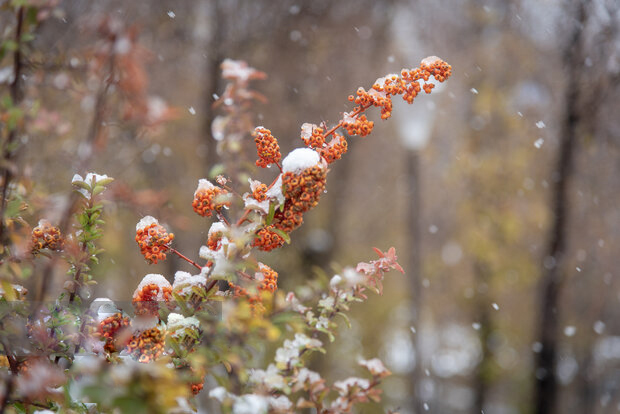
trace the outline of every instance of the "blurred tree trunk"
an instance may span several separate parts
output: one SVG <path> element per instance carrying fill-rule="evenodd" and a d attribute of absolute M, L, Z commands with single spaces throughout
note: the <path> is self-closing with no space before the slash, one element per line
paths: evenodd
<path fill-rule="evenodd" d="M 207 149 L 206 154 L 205 170 L 204 174 L 208 176 L 210 170 L 218 161 L 218 157 L 216 151 L 216 142 L 212 133 L 211 126 L 215 117 L 215 112 L 213 109 L 214 95 L 217 95 L 220 87 L 220 65 L 224 58 L 221 44 L 223 41 L 223 31 L 224 17 L 221 8 L 220 0 L 204 0 L 207 4 L 209 11 L 210 20 L 209 24 L 210 30 L 210 34 L 207 44 L 206 84 L 203 103 L 205 112 L 202 125 L 202 136 Z"/>
<path fill-rule="evenodd" d="M 420 198 L 422 193 L 421 189 L 420 168 L 420 153 L 415 150 L 407 150 L 407 181 L 409 192 L 410 212 L 407 216 L 407 229 L 409 253 L 410 260 L 407 271 L 410 284 L 412 302 L 411 309 L 411 318 L 412 325 L 415 329 L 414 335 L 415 365 L 412 375 L 412 393 L 413 405 L 415 412 L 422 413 L 424 409 L 420 387 L 423 369 L 422 365 L 423 361 L 421 350 L 420 326 L 422 305 L 422 286 L 421 239 L 421 219 L 422 215 Z"/>
<path fill-rule="evenodd" d="M 478 328 L 478 336 L 481 347 L 481 358 L 474 375 L 474 388 L 475 392 L 474 405 L 474 413 L 483 413 L 489 386 L 490 373 L 492 357 L 489 346 L 489 338 L 493 329 L 490 311 L 492 305 L 489 296 L 489 283 L 492 275 L 487 266 L 482 261 L 476 261 L 474 267 L 476 282 L 476 286 L 486 286 L 486 290 L 481 291 L 478 289 L 474 310 L 475 314 L 475 319 L 479 325 Z"/>
<path fill-rule="evenodd" d="M 559 321 L 558 302 L 565 277 L 563 271 L 563 262 L 566 250 L 567 238 L 568 205 L 569 201 L 568 191 L 569 183 L 574 167 L 573 162 L 575 157 L 577 128 L 579 124 L 581 115 L 579 105 L 580 95 L 579 80 L 584 60 L 583 49 L 583 28 L 587 19 L 586 8 L 586 1 L 580 0 L 576 5 L 576 12 L 573 30 L 564 51 L 564 63 L 567 73 L 567 87 L 560 129 L 558 160 L 552 175 L 554 184 L 551 203 L 552 207 L 553 221 L 549 231 L 541 287 L 542 292 L 537 329 L 538 340 L 543 348 L 536 355 L 534 371 L 536 379 L 534 401 L 536 414 L 552 414 L 556 410 L 558 391 L 558 382 L 555 374 L 556 370 L 559 336 Z"/>

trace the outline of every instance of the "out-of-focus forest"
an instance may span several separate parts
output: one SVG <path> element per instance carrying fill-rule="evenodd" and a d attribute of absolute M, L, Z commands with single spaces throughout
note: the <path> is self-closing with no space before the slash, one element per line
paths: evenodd
<path fill-rule="evenodd" d="M 292 243 L 264 257 L 279 273 L 279 289 L 290 290 L 313 275 L 366 259 L 371 247 L 394 247 L 407 274 L 391 276 L 382 294 L 353 309 L 352 328 L 344 326 L 325 357 L 313 357 L 312 367 L 329 379 L 353 374 L 357 358 L 377 354 L 394 375 L 385 379 L 382 404 L 367 407 L 363 412 L 380 412 L 389 408 L 402 413 L 608 413 L 620 411 L 620 261 L 620 7 L 615 0 L 465 0 L 461 1 L 287 0 L 113 1 L 59 1 L 39 25 L 20 70 L 20 101 L 39 106 L 17 153 L 4 165 L 29 191 L 33 227 L 40 216 L 58 222 L 67 207 L 73 174 L 94 171 L 116 178 L 105 195 L 107 214 L 100 265 L 93 269 L 96 295 L 127 302 L 143 275 L 154 272 L 172 278 L 176 270 L 190 267 L 175 256 L 155 266 L 146 263 L 135 245 L 135 223 L 146 214 L 155 216 L 174 232 L 177 250 L 197 254 L 197 247 L 206 239 L 208 227 L 192 212 L 191 201 L 198 180 L 218 171 L 224 149 L 213 126 L 223 109 L 212 105 L 224 89 L 220 66 L 225 58 L 245 61 L 268 76 L 251 84 L 266 100 L 248 108 L 254 125 L 264 125 L 278 138 L 283 154 L 300 146 L 300 124 L 336 120 L 353 106 L 346 97 L 383 75 L 416 66 L 425 56 L 436 55 L 452 65 L 452 78 L 410 105 L 395 103 L 393 118 L 383 122 L 375 112 L 372 136 L 350 138 L 348 152 L 329 168 L 326 193 L 318 207 L 307 214 L 303 226 L 291 234 Z M 123 64 L 135 75 L 125 81 L 142 97 L 141 106 L 118 97 L 108 101 L 95 132 L 91 122 L 98 109 L 99 83 L 93 80 L 101 39 L 95 23 L 104 17 L 123 27 L 130 56 Z M 253 138 L 247 133 L 233 152 L 234 163 L 253 165 L 256 155 Z M 9 52 L 0 61 L 0 87 L 8 90 L 15 80 Z M 62 291 L 66 270 L 59 266 L 50 283 L 50 295 Z M 9 33 L 15 29 L 15 14 L 0 10 L 0 29 Z M 39 290 L 41 263 L 24 285 L 33 293 Z M 94 148 L 83 145 L 90 138 Z"/>

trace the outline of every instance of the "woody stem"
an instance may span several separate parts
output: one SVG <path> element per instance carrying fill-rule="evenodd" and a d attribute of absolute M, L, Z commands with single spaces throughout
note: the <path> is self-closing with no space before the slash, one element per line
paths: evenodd
<path fill-rule="evenodd" d="M 175 249 L 174 248 L 170 248 L 170 252 L 175 254 L 184 260 L 196 267 L 197 269 L 202 270 L 202 266 L 198 265 L 197 263 L 185 256 Z"/>

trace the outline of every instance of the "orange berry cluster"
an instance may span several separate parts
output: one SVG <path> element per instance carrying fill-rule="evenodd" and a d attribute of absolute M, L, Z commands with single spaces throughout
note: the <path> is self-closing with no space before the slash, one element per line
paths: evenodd
<path fill-rule="evenodd" d="M 125 317 L 119 312 L 102 320 L 99 325 L 97 334 L 99 338 L 105 341 L 104 350 L 109 353 L 116 352 L 119 350 L 116 341 L 118 333 L 130 325 L 129 317 Z"/>
<path fill-rule="evenodd" d="M 213 186 L 210 188 L 201 188 L 196 191 L 192 205 L 195 212 L 201 216 L 206 217 L 210 217 L 214 212 L 219 213 L 223 207 L 230 207 L 231 203 L 228 197 L 228 191 L 217 186 Z"/>
<path fill-rule="evenodd" d="M 415 98 L 422 89 L 429 94 L 434 87 L 434 84 L 428 82 L 432 75 L 439 82 L 445 81 L 451 74 L 451 66 L 444 61 L 436 57 L 430 57 L 423 60 L 419 68 L 409 70 L 403 69 L 399 75 L 391 75 L 378 79 L 369 92 L 362 88 L 358 88 L 355 96 L 349 96 L 349 100 L 359 105 L 354 111 L 360 112 L 370 106 L 381 107 L 381 118 L 386 119 L 391 116 L 392 108 L 391 96 L 403 95 L 403 99 L 411 104 Z M 424 82 L 420 85 L 420 80 Z"/>
<path fill-rule="evenodd" d="M 310 136 L 303 136 L 301 137 L 304 142 L 308 147 L 316 149 L 320 149 L 324 147 L 325 143 L 324 129 L 317 127 L 312 129 Z"/>
<path fill-rule="evenodd" d="M 202 382 L 196 383 L 192 383 L 191 386 L 191 390 L 193 395 L 196 395 L 203 389 L 204 385 L 204 381 Z"/>
<path fill-rule="evenodd" d="M 31 240 L 32 238 L 32 251 L 34 252 L 46 248 L 57 251 L 63 250 L 64 241 L 58 227 L 53 226 L 47 221 L 42 220 L 32 231 Z"/>
<path fill-rule="evenodd" d="M 282 173 L 282 179 L 283 193 L 285 197 L 284 209 L 276 213 L 274 217 L 274 223 L 275 227 L 289 233 L 302 224 L 304 213 L 317 205 L 321 195 L 325 188 L 326 178 L 326 169 L 318 165 L 304 170 L 300 175 L 290 172 Z"/>
<path fill-rule="evenodd" d="M 271 225 L 261 229 L 256 233 L 256 237 L 254 240 L 252 245 L 260 250 L 265 251 L 270 251 L 283 245 L 285 241 L 279 234 L 273 231 L 274 227 L 275 226 Z"/>
<path fill-rule="evenodd" d="M 265 309 L 260 294 L 252 294 L 246 289 L 236 284 L 229 282 L 230 289 L 232 290 L 232 294 L 233 298 L 239 298 L 246 297 L 250 306 L 251 311 L 255 315 L 263 313 Z"/>
<path fill-rule="evenodd" d="M 172 297 L 172 288 L 167 286 L 161 287 L 154 283 L 145 285 L 140 291 L 134 293 L 132 303 L 135 307 L 136 315 L 158 315 L 159 305 L 157 301 L 160 290 L 161 291 L 164 301 L 169 301 Z"/>
<path fill-rule="evenodd" d="M 302 127 L 302 134 L 301 139 L 307 146 L 316 150 L 322 158 L 324 158 L 329 165 L 336 160 L 340 159 L 344 153 L 346 153 L 348 146 L 344 136 L 334 132 L 332 140 L 327 144 L 323 128 L 312 126 L 305 124 Z M 308 131 L 311 127 L 312 131 Z"/>
<path fill-rule="evenodd" d="M 277 285 L 278 273 L 269 267 L 261 263 L 260 265 L 259 263 L 260 275 L 261 273 L 263 278 L 260 282 L 258 289 L 260 291 L 267 291 L 272 293 L 276 291 Z"/>
<path fill-rule="evenodd" d="M 368 135 L 371 133 L 374 126 L 374 121 L 369 121 L 365 115 L 360 115 L 351 118 L 344 121 L 342 126 L 346 129 L 348 135 L 352 136 L 355 135 L 359 135 L 363 137 Z"/>
<path fill-rule="evenodd" d="M 346 139 L 341 135 L 334 132 L 334 137 L 327 146 L 318 150 L 319 153 L 326 161 L 329 164 L 341 158 L 343 154 L 347 152 L 348 146 Z"/>
<path fill-rule="evenodd" d="M 165 260 L 166 256 L 165 252 L 169 250 L 169 246 L 174 238 L 174 233 L 168 233 L 164 227 L 157 223 L 152 223 L 141 229 L 137 229 L 135 239 L 139 246 L 142 254 L 149 263 L 157 264 L 158 260 Z"/>
<path fill-rule="evenodd" d="M 215 232 L 210 233 L 207 242 L 207 247 L 212 250 L 215 251 L 219 250 L 221 246 L 221 240 L 223 236 L 223 232 L 219 231 Z"/>
<path fill-rule="evenodd" d="M 156 327 L 141 332 L 138 336 L 134 335 L 128 343 L 126 349 L 128 353 L 142 363 L 148 363 L 158 358 L 163 355 L 165 342 L 165 335 L 163 331 Z"/>
<path fill-rule="evenodd" d="M 266 200 L 266 192 L 268 191 L 268 187 L 263 183 L 259 183 L 261 184 L 256 185 L 252 192 L 252 197 L 258 201 L 259 202 Z"/>
<path fill-rule="evenodd" d="M 264 168 L 271 164 L 276 164 L 280 162 L 281 158 L 280 148 L 276 139 L 271 133 L 271 131 L 263 127 L 257 127 L 253 134 L 257 148 L 258 159 L 256 162 L 257 166 Z"/>

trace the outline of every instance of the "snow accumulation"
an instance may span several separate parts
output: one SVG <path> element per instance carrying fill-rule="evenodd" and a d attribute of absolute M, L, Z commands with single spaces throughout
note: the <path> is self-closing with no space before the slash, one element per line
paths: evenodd
<path fill-rule="evenodd" d="M 424 65 L 430 66 L 439 61 L 442 59 L 436 56 L 429 56 L 423 59 L 422 58 L 421 64 Z"/>
<path fill-rule="evenodd" d="M 198 185 L 198 186 L 194 194 L 194 196 L 201 190 L 207 190 L 211 189 L 215 187 L 211 182 L 205 179 L 200 179 Z"/>
<path fill-rule="evenodd" d="M 181 294 L 190 294 L 194 286 L 206 285 L 206 278 L 203 274 L 193 275 L 187 272 L 181 271 L 176 271 L 174 281 L 172 286 L 173 290 Z"/>
<path fill-rule="evenodd" d="M 175 313 L 169 313 L 167 323 L 167 328 L 172 331 L 178 331 L 172 335 L 177 336 L 183 335 L 183 329 L 198 329 L 201 323 L 194 317 L 185 317 L 182 315 Z"/>
<path fill-rule="evenodd" d="M 106 174 L 101 175 L 94 173 L 87 173 L 84 179 L 80 174 L 75 174 L 72 178 L 72 184 L 82 181 L 90 185 L 93 183 L 93 178 L 95 185 L 104 180 L 110 179 Z M 83 188 L 79 188 L 78 191 L 88 199 L 90 199 L 90 194 L 87 190 Z"/>
<path fill-rule="evenodd" d="M 297 148 L 288 154 L 286 158 L 282 161 L 283 172 L 292 172 L 296 174 L 300 174 L 304 170 L 320 163 L 320 157 L 317 152 L 309 148 Z"/>
<path fill-rule="evenodd" d="M 136 227 L 136 231 L 145 229 L 147 227 L 154 223 L 159 224 L 158 220 L 151 216 L 145 216 L 137 223 Z"/>
<path fill-rule="evenodd" d="M 160 301 L 164 300 L 163 288 L 171 288 L 172 286 L 165 277 L 160 274 L 147 274 L 142 280 L 134 292 L 133 297 L 134 297 L 146 286 L 152 284 L 158 285 L 160 289 L 155 300 Z"/>

